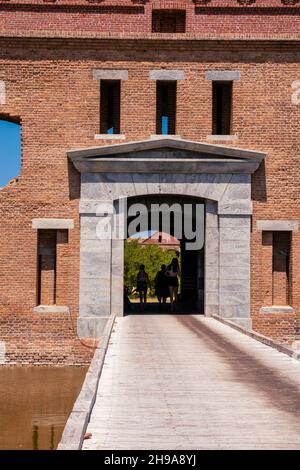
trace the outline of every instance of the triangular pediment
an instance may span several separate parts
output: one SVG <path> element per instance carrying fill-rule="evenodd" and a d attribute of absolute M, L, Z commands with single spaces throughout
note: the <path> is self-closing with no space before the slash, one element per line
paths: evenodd
<path fill-rule="evenodd" d="M 253 173 L 267 155 L 261 152 L 220 145 L 203 143 L 175 138 L 162 138 L 96 147 L 68 151 L 68 156 L 80 172 L 121 172 L 129 173 L 133 172 L 144 173 L 188 173 L 192 172 L 199 173 Z"/>

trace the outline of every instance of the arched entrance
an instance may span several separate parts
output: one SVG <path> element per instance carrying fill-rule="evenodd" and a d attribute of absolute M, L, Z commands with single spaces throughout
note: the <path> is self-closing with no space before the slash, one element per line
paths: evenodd
<path fill-rule="evenodd" d="M 123 315 L 124 287 L 124 209 L 115 210 L 115 202 L 137 196 L 164 195 L 188 196 L 205 200 L 204 315 L 216 314 L 229 318 L 242 325 L 251 326 L 250 309 L 250 251 L 252 206 L 251 197 L 251 175 L 267 155 L 259 152 L 183 140 L 166 138 L 72 151 L 67 153 L 81 176 L 80 227 L 80 309 L 77 326 L 79 337 L 101 336 L 110 314 Z M 99 236 L 98 228 L 106 227 L 106 236 Z M 118 237 L 111 236 L 116 226 L 122 236 Z"/>
<path fill-rule="evenodd" d="M 204 271 L 205 201 L 200 198 L 196 198 L 180 195 L 149 195 L 129 198 L 127 202 L 127 215 L 125 249 L 124 282 L 124 314 L 138 314 L 145 313 L 158 314 L 170 312 L 170 301 L 167 288 L 166 292 L 166 305 L 163 299 L 158 300 L 155 278 L 162 264 L 169 265 L 174 257 L 178 259 L 180 270 L 178 296 L 178 300 L 174 308 L 175 313 L 188 314 L 193 313 L 204 314 Z M 140 297 L 136 291 L 138 270 L 141 263 L 145 264 L 148 277 L 147 303 L 143 304 L 137 303 Z"/>

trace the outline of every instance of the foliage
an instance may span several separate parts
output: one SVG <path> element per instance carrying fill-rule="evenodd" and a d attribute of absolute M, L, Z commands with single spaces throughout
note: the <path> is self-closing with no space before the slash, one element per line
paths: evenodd
<path fill-rule="evenodd" d="M 176 250 L 163 250 L 157 245 L 146 245 L 142 246 L 139 244 L 138 239 L 135 240 L 129 240 L 125 241 L 124 260 L 124 282 L 126 289 L 127 287 L 130 293 L 136 286 L 136 280 L 140 265 L 144 264 L 146 268 L 145 269 L 148 274 L 150 282 L 150 293 L 154 294 L 155 287 L 154 283 L 157 272 L 159 271 L 162 264 L 169 265 L 174 257 L 176 257 Z"/>

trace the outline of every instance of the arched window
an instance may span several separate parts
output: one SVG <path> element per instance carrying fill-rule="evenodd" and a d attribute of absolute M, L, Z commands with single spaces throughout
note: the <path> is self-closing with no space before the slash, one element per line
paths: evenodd
<path fill-rule="evenodd" d="M 0 115 L 0 187 L 3 187 L 7 185 L 11 179 L 19 175 L 21 166 L 21 125 L 15 122 L 8 120 L 2 119 Z"/>

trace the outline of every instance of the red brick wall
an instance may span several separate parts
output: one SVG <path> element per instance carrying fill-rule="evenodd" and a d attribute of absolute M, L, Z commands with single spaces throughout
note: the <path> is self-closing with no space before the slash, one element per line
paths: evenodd
<path fill-rule="evenodd" d="M 5 341 L 6 349 L 5 362 L 9 364 L 11 363 L 24 364 L 33 364 L 40 365 L 44 364 L 63 365 L 82 365 L 89 364 L 97 346 L 96 340 L 91 339 L 79 340 L 76 335 L 76 317 L 71 317 L 65 314 L 40 314 L 21 314 L 17 311 L 14 313 L 0 315 L 0 325 L 1 341 Z"/>
<path fill-rule="evenodd" d="M 0 31 L 22 34 L 31 31 L 51 31 L 56 34 L 63 31 L 77 34 L 87 32 L 92 32 L 98 35 L 110 33 L 123 33 L 127 34 L 138 33 L 150 34 L 152 30 L 152 9 L 186 10 L 186 33 L 203 35 L 208 34 L 214 35 L 223 34 L 252 35 L 261 34 L 272 36 L 286 33 L 299 35 L 300 17 L 300 4 L 290 5 L 285 5 L 282 0 L 258 0 L 253 4 L 248 6 L 237 0 L 211 0 L 205 3 L 200 0 L 171 0 L 165 1 L 152 0 L 148 1 L 128 0 L 106 0 L 100 1 L 78 0 L 0 0 Z"/>
<path fill-rule="evenodd" d="M 295 42 L 253 42 L 171 41 L 88 39 L 2 39 L 0 41 L 0 80 L 6 81 L 7 105 L 0 105 L 0 112 L 22 117 L 22 170 L 18 181 L 0 190 L 0 318 L 2 322 L 2 340 L 6 341 L 10 358 L 20 361 L 24 357 L 39 361 L 44 352 L 50 361 L 70 361 L 74 354 L 84 361 L 92 353 L 76 340 L 71 324 L 78 313 L 79 283 L 79 176 L 66 157 L 66 150 L 107 144 L 107 141 L 95 141 L 94 136 L 100 129 L 99 114 L 100 92 L 99 81 L 92 79 L 92 70 L 96 68 L 124 68 L 129 70 L 129 79 L 121 84 L 121 132 L 126 134 L 126 141 L 146 139 L 156 130 L 156 82 L 149 80 L 149 70 L 162 67 L 185 70 L 185 79 L 177 83 L 177 118 L 176 133 L 184 138 L 205 142 L 212 129 L 212 83 L 205 80 L 205 72 L 212 69 L 240 70 L 242 79 L 234 83 L 232 133 L 240 136 L 235 146 L 268 152 L 268 158 L 252 178 L 252 194 L 254 209 L 252 239 L 252 312 L 254 329 L 277 338 L 291 338 L 299 326 L 300 298 L 300 234 L 293 233 L 291 253 L 291 302 L 296 314 L 263 315 L 259 313 L 260 307 L 266 304 L 268 288 L 265 277 L 268 268 L 268 248 L 262 245 L 262 234 L 256 231 L 256 220 L 261 219 L 299 219 L 299 108 L 291 103 L 291 83 L 299 78 L 300 46 Z M 37 271 L 37 231 L 32 229 L 31 220 L 37 217 L 73 218 L 76 227 L 70 231 L 67 245 L 61 238 L 57 250 L 59 278 L 57 288 L 58 302 L 70 307 L 71 317 L 67 314 L 45 315 L 31 312 L 36 303 Z M 23 21 L 13 14 L 14 22 Z M 195 8 L 191 2 L 186 2 L 189 8 Z M 150 8 L 150 2 L 145 4 L 145 10 Z"/>

